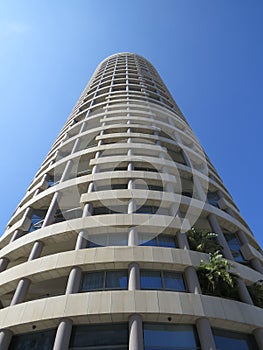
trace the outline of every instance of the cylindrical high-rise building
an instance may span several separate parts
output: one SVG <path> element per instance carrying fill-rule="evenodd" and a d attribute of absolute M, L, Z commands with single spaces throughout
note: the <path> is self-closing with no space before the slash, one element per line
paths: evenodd
<path fill-rule="evenodd" d="M 13 215 L 0 241 L 0 350 L 125 350 L 167 350 L 184 349 L 263 350 L 263 332 L 262 287 L 258 281 L 263 279 L 263 255 L 252 233 L 216 171 L 154 67 L 143 57 L 130 53 L 120 53 L 108 57 L 99 65 Z M 215 252 L 218 248 L 222 256 Z"/>

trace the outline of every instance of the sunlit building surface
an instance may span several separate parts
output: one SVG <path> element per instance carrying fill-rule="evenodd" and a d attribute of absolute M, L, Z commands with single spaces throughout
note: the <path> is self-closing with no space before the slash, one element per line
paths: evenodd
<path fill-rule="evenodd" d="M 259 281 L 263 279 L 263 256 L 259 246 L 222 181 L 154 67 L 143 57 L 130 53 L 121 53 L 110 56 L 99 65 L 10 220 L 0 242 L 0 350 L 7 350 L 176 350 L 230 350 L 263 350 L 263 330 L 262 289 Z"/>

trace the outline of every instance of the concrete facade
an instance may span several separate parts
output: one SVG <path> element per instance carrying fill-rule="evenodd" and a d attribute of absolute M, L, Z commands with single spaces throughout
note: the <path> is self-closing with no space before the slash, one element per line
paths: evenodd
<path fill-rule="evenodd" d="M 131 53 L 120 53 L 105 59 L 96 70 L 12 217 L 0 241 L 0 350 L 17 350 L 19 344 L 25 344 L 23 349 L 32 349 L 25 338 L 36 337 L 33 350 L 42 349 L 66 350 L 81 348 L 79 330 L 81 326 L 125 324 L 128 336 L 126 344 L 82 344 L 82 348 L 148 350 L 146 325 L 160 325 L 160 329 L 171 326 L 191 326 L 195 335 L 196 349 L 207 350 L 216 349 L 217 332 L 231 332 L 236 337 L 249 337 L 249 348 L 262 350 L 263 310 L 254 304 L 247 287 L 263 278 L 263 254 L 251 231 L 217 173 L 154 67 L 142 57 Z M 197 272 L 201 260 L 209 261 L 209 254 L 190 250 L 187 235 L 191 227 L 216 233 L 224 256 L 231 264 L 231 272 L 238 275 L 239 301 L 202 293 Z M 187 349 L 186 345 L 170 343 L 171 349 Z M 154 278 L 162 284 L 155 288 L 152 284 Z M 46 333 L 46 344 L 38 339 Z M 167 287 L 168 280 L 179 287 Z M 229 242 L 230 235 L 235 243 L 235 249 Z"/>

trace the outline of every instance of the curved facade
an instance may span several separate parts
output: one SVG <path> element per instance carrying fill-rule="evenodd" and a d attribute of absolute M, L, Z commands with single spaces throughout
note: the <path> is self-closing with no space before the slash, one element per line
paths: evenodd
<path fill-rule="evenodd" d="M 0 350 L 128 349 L 132 350 L 199 349 L 205 350 L 220 349 L 263 350 L 263 310 L 254 304 L 249 287 L 263 278 L 263 255 L 252 233 L 216 171 L 154 67 L 143 57 L 130 53 L 120 53 L 105 59 L 96 70 L 12 217 L 0 241 Z M 231 262 L 231 271 L 237 275 L 237 297 L 233 299 L 204 293 L 197 273 L 201 260 L 209 262 L 209 254 L 190 249 L 188 235 L 191 227 L 216 233 L 224 258 Z"/>

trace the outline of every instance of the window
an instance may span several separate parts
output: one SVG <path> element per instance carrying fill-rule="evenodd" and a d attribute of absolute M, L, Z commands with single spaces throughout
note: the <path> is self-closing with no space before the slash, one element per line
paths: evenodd
<path fill-rule="evenodd" d="M 144 205 L 142 206 L 136 210 L 136 213 L 147 214 L 154 214 L 158 211 L 159 207 L 155 206 L 150 206 Z"/>
<path fill-rule="evenodd" d="M 114 214 L 120 214 L 127 213 L 127 211 L 126 207 L 117 206 L 115 207 L 110 207 L 112 208 L 104 207 L 97 207 L 93 208 L 93 215 L 97 215 Z"/>
<path fill-rule="evenodd" d="M 236 262 L 244 263 L 245 261 L 240 250 L 240 243 L 238 238 L 236 235 L 236 234 L 228 232 L 224 232 L 224 235 L 227 241 L 229 247 L 232 253 L 233 257 Z"/>
<path fill-rule="evenodd" d="M 127 232 L 116 232 L 118 233 L 98 234 L 90 235 L 88 236 L 87 247 L 89 248 L 107 246 L 127 246 L 128 242 L 128 236 Z"/>
<path fill-rule="evenodd" d="M 158 246 L 163 247 L 176 248 L 175 236 L 165 234 L 161 234 L 153 238 L 149 239 L 149 237 L 147 240 L 147 234 L 139 234 L 139 245 L 144 246 Z"/>
<path fill-rule="evenodd" d="M 53 330 L 41 331 L 37 332 L 18 335 L 16 335 L 13 337 L 10 345 L 9 350 L 51 350 L 53 349 L 53 345 L 55 338 L 56 330 L 51 329 Z"/>
<path fill-rule="evenodd" d="M 88 350 L 128 350 L 128 324 L 119 324 L 79 325 L 73 327 L 70 342 L 69 350 L 85 349 Z"/>
<path fill-rule="evenodd" d="M 208 192 L 207 195 L 207 202 L 212 205 L 216 207 L 220 207 L 218 205 L 218 203 L 219 198 L 216 192 Z"/>
<path fill-rule="evenodd" d="M 232 350 L 258 350 L 257 344 L 256 343 L 253 337 L 247 334 L 243 334 L 236 332 L 232 332 L 225 330 L 214 329 L 213 331 L 215 343 L 217 349 L 227 350 L 231 349 Z"/>
<path fill-rule="evenodd" d="M 165 271 L 145 270 L 141 270 L 140 278 L 141 288 L 142 289 L 164 290 L 177 291 L 185 292 L 186 290 L 184 282 L 182 273 L 179 273 L 171 271 Z"/>
<path fill-rule="evenodd" d="M 31 218 L 31 225 L 29 229 L 29 232 L 32 232 L 36 230 L 41 228 L 47 211 L 46 209 L 36 209 L 38 210 L 34 210 L 34 211 Z"/>
<path fill-rule="evenodd" d="M 145 323 L 144 326 L 144 349 L 147 350 L 195 350 L 199 349 L 198 342 L 195 330 L 193 326 L 189 325 L 178 325 L 156 324 L 149 324 Z"/>
<path fill-rule="evenodd" d="M 136 183 L 136 189 L 141 189 L 145 190 L 158 191 L 163 192 L 163 186 L 153 185 L 154 184 L 140 183 Z"/>
<path fill-rule="evenodd" d="M 104 271 L 90 272 L 84 273 L 82 281 L 81 292 L 104 290 L 127 289 L 128 285 L 128 274 L 126 270 L 118 270 L 116 271 Z"/>

